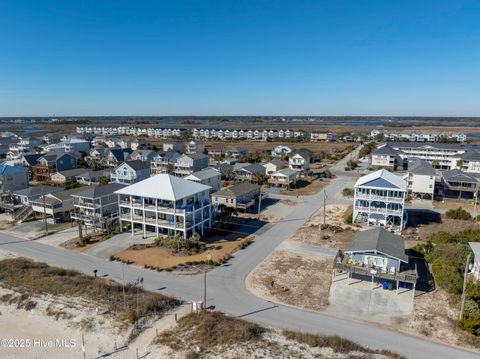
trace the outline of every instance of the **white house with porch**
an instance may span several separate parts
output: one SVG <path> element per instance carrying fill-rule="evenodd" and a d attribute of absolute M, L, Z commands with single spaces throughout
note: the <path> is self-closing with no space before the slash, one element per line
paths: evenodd
<path fill-rule="evenodd" d="M 206 229 L 211 228 L 211 219 L 212 213 L 210 197 L 211 187 L 167 174 L 159 174 L 114 192 L 118 195 L 120 214 L 120 226 L 123 232 L 128 224 L 133 236 L 139 229 L 145 238 L 148 231 L 156 234 L 157 238 L 161 235 L 181 235 L 184 239 L 196 232 L 203 235 Z"/>
<path fill-rule="evenodd" d="M 400 177 L 386 170 L 382 169 L 359 178 L 354 187 L 355 188 L 353 214 L 353 223 L 363 224 L 369 226 L 380 226 L 389 227 L 397 231 L 401 231 L 404 227 L 406 222 L 405 201 L 407 190 L 407 182 Z"/>

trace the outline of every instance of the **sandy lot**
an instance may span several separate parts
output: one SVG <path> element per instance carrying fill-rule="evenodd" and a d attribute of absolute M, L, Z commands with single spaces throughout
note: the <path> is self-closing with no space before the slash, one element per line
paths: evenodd
<path fill-rule="evenodd" d="M 120 346 L 127 341 L 128 331 L 119 331 L 108 317 L 96 312 L 94 305 L 81 300 L 45 296 L 30 299 L 37 304 L 34 309 L 29 310 L 17 309 L 15 305 L 0 303 L 1 323 L 0 333 L 2 338 L 20 339 L 12 344 L 10 348 L 2 348 L 2 358 L 55 358 L 78 357 L 82 356 L 82 332 L 84 336 L 87 357 L 91 358 L 101 354 L 111 352 L 114 348 L 115 342 Z M 0 289 L 0 296 L 15 293 L 9 290 Z"/>
<path fill-rule="evenodd" d="M 298 188 L 293 188 L 289 190 L 284 190 L 280 193 L 291 196 L 312 195 L 316 194 L 328 185 L 328 180 L 324 180 L 322 181 L 314 181 Z"/>
<path fill-rule="evenodd" d="M 285 251 L 275 251 L 268 257 L 247 276 L 246 283 L 248 288 L 257 295 L 275 302 L 279 302 L 308 309 L 321 310 L 327 306 L 332 272 L 332 262 L 331 258 L 314 257 L 296 254 Z"/>
<path fill-rule="evenodd" d="M 318 245 L 323 247 L 344 249 L 346 245 L 352 241 L 352 235 L 358 229 L 344 223 L 345 212 L 349 210 L 349 206 L 345 205 L 327 205 L 325 214 L 326 222 L 330 227 L 322 230 L 321 226 L 324 220 L 324 210 L 320 209 L 301 226 L 292 236 L 289 240 L 295 242 Z M 331 226 L 339 226 L 342 229 L 333 227 Z"/>

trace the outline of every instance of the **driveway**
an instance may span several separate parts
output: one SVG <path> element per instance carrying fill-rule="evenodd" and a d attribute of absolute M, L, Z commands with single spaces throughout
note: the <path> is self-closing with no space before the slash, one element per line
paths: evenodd
<path fill-rule="evenodd" d="M 99 242 L 97 245 L 91 248 L 87 249 L 84 253 L 90 255 L 100 258 L 107 259 L 112 255 L 124 250 L 134 244 L 138 244 L 151 243 L 153 239 L 149 238 L 145 239 L 139 236 L 132 237 L 131 233 L 129 232 L 127 233 L 122 233 L 114 236 L 107 240 Z"/>
<path fill-rule="evenodd" d="M 410 315 L 413 309 L 413 298 L 411 289 L 400 288 L 398 296 L 395 290 L 389 291 L 382 288 L 380 283 L 374 283 L 374 289 L 371 288 L 371 282 L 367 280 L 361 280 L 354 278 L 350 279 L 350 286 L 345 275 L 340 273 L 332 282 L 330 290 L 328 313 L 358 320 L 360 319 L 364 320 L 373 321 L 381 324 L 392 325 L 396 324 L 396 317 L 406 316 Z"/>

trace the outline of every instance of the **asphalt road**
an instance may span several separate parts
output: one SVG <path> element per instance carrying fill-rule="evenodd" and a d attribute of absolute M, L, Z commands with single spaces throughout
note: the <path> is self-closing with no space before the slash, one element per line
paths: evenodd
<path fill-rule="evenodd" d="M 207 275 L 207 304 L 221 311 L 274 327 L 308 331 L 324 334 L 336 334 L 372 348 L 385 348 L 402 354 L 410 358 L 443 358 L 447 359 L 458 358 L 480 358 L 477 354 L 404 334 L 370 324 L 342 319 L 320 313 L 311 312 L 281 305 L 277 305 L 256 297 L 245 288 L 245 277 L 284 240 L 288 238 L 310 215 L 323 206 L 323 191 L 314 196 L 300 197 L 301 204 L 286 218 L 256 237 L 255 242 L 245 249 L 237 252 L 228 264 L 217 268 Z M 132 266 L 124 266 L 120 263 L 107 261 L 90 255 L 73 252 L 33 241 L 25 240 L 0 232 L 0 248 L 16 252 L 24 256 L 47 262 L 53 265 L 74 269 L 91 275 L 96 268 L 99 274 L 120 282 L 133 282 L 136 278 L 143 277 L 146 289 L 160 292 L 186 300 L 197 300 L 203 298 L 203 275 L 193 275 L 181 276 L 155 272 Z M 334 203 L 333 194 L 340 192 L 344 187 L 354 185 L 352 175 L 343 171 L 344 161 L 340 161 L 332 170 L 337 176 L 326 188 L 328 198 L 327 203 Z"/>

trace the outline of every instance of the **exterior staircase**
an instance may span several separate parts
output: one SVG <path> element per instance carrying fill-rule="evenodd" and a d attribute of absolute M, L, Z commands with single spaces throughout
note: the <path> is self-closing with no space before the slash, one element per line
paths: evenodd
<path fill-rule="evenodd" d="M 14 220 L 18 222 L 21 222 L 27 219 L 33 212 L 33 210 L 31 206 L 29 205 L 24 205 L 16 211 L 14 213 Z"/>

